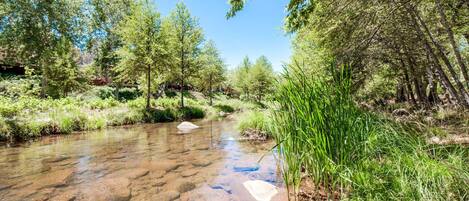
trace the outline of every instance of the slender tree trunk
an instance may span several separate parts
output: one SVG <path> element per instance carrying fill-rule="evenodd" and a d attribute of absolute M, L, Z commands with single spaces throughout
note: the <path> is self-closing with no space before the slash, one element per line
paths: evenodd
<path fill-rule="evenodd" d="M 185 77 L 184 70 L 185 65 L 184 60 L 185 57 L 184 52 L 184 34 L 182 34 L 181 41 L 181 46 L 182 44 L 180 56 L 181 62 L 181 82 L 180 90 L 181 96 L 181 108 L 184 108 L 184 81 Z"/>
<path fill-rule="evenodd" d="M 47 80 L 45 74 L 46 73 L 43 73 L 41 79 L 41 92 L 40 94 L 41 98 L 46 98 L 46 92 L 47 84 Z"/>
<path fill-rule="evenodd" d="M 151 67 L 152 66 L 148 65 L 147 74 L 147 94 L 146 107 L 148 111 L 150 109 L 150 105 L 151 89 Z"/>
<path fill-rule="evenodd" d="M 407 99 L 410 99 L 412 103 L 412 104 L 416 105 L 416 102 L 413 91 L 409 77 L 406 65 L 405 64 L 402 59 L 400 60 L 404 70 L 404 77 L 406 85 L 409 98 Z"/>
<path fill-rule="evenodd" d="M 209 84 L 209 98 L 210 102 L 209 100 L 209 105 L 211 106 L 213 105 L 212 94 L 212 76 L 210 73 Z"/>
<path fill-rule="evenodd" d="M 435 104 L 439 103 L 439 99 L 437 93 L 437 83 L 434 78 L 433 72 L 430 66 L 425 70 L 427 70 L 427 74 L 429 91 L 428 94 L 427 99 L 430 104 Z"/>
<path fill-rule="evenodd" d="M 454 34 L 451 28 L 448 23 L 442 6 L 440 0 L 435 0 L 440 16 L 440 20 L 442 25 L 444 26 L 448 36 L 448 38 L 452 47 L 458 63 L 466 83 L 465 82 L 466 87 L 469 87 L 469 77 L 465 63 L 463 60 L 457 45 L 454 38 Z"/>
<path fill-rule="evenodd" d="M 413 81 L 416 94 L 417 94 L 418 102 L 422 104 L 422 103 L 425 104 L 425 98 L 422 91 L 422 84 L 419 78 L 420 78 L 419 73 L 413 68 L 417 67 L 416 63 L 415 62 L 411 57 L 409 52 L 407 51 L 405 55 L 406 55 L 409 64 L 408 66 L 412 76 L 412 79 Z"/>

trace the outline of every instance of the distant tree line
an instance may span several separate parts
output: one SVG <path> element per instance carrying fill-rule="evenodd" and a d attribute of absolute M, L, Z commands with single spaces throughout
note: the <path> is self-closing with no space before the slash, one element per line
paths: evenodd
<path fill-rule="evenodd" d="M 162 17 L 151 0 L 82 0 L 74 1 L 64 0 L 42 1 L 20 0 L 7 0 L 0 2 L 0 46 L 16 53 L 26 67 L 29 75 L 41 76 L 41 96 L 58 98 L 67 96 L 71 92 L 83 88 L 88 81 L 86 73 L 102 78 L 104 83 L 110 82 L 118 88 L 127 84 L 138 83 L 147 99 L 147 107 L 150 107 L 150 99 L 164 86 L 177 86 L 181 95 L 180 105 L 184 108 L 184 92 L 189 86 L 207 94 L 212 104 L 213 92 L 226 86 L 228 74 L 225 65 L 214 42 L 206 39 L 196 17 L 192 16 L 186 6 L 179 2 L 169 16 Z M 270 81 L 259 81 L 259 87 L 249 89 L 258 101 L 265 95 L 263 86 Z M 78 64 L 80 55 L 92 59 L 92 63 L 83 69 Z M 259 77 L 265 69 L 257 69 L 254 64 L 253 72 L 260 79 L 270 79 L 270 77 Z M 264 66 L 271 70 L 270 63 L 263 57 Z"/>

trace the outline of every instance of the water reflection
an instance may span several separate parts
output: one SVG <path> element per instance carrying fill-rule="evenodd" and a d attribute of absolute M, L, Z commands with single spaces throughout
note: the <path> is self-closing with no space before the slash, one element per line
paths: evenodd
<path fill-rule="evenodd" d="M 253 199 L 241 184 L 245 181 L 256 179 L 264 180 L 282 188 L 282 181 L 279 170 L 272 154 L 265 156 L 257 171 L 233 171 L 239 167 L 254 167 L 260 156 L 271 148 L 273 143 L 253 143 L 236 141 L 238 134 L 233 127 L 234 121 L 197 121 L 201 128 L 186 134 L 179 133 L 176 127 L 178 123 L 148 124 L 122 127 L 65 136 L 46 137 L 34 142 L 11 147 L 3 146 L 0 150 L 0 200 L 168 200 L 249 200 Z M 285 198 L 283 189 L 274 200 L 281 200 Z"/>

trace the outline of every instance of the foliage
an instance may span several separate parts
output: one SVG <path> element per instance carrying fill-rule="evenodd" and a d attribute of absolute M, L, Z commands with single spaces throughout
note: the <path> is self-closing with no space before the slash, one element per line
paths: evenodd
<path fill-rule="evenodd" d="M 82 15 L 83 1 L 67 1 L 63 0 L 53 1 L 36 1 L 32 2 L 28 0 L 9 0 L 1 2 L 1 10 L 2 19 L 0 23 L 1 30 L 0 35 L 0 43 L 2 47 L 6 48 L 7 53 L 17 56 L 11 62 L 16 63 L 20 63 L 36 71 L 34 72 L 40 74 L 45 74 L 48 67 L 62 61 L 55 61 L 54 53 L 57 49 L 61 49 L 61 45 L 62 41 L 68 41 L 76 45 L 80 44 L 83 34 L 83 22 L 85 18 Z M 47 76 L 42 76 L 43 96 L 47 85 Z M 58 55 L 63 56 L 69 54 L 69 52 Z M 61 51 L 71 51 L 71 49 L 64 49 Z M 68 59 L 67 57 L 59 59 Z"/>
<path fill-rule="evenodd" d="M 169 55 L 167 38 L 164 34 L 163 28 L 161 24 L 160 14 L 154 10 L 153 5 L 146 1 L 144 2 L 140 2 L 131 7 L 131 14 L 125 17 L 119 26 L 118 31 L 118 35 L 122 38 L 123 46 L 119 49 L 118 53 L 121 59 L 116 69 L 119 74 L 121 80 L 131 80 L 141 76 L 144 74 L 147 81 L 147 89 L 151 88 L 151 77 L 152 73 L 161 72 Z M 148 90 L 147 93 L 147 103 L 146 107 L 150 108 L 150 95 L 152 93 Z"/>
<path fill-rule="evenodd" d="M 82 76 L 75 61 L 76 57 L 73 52 L 72 45 L 68 40 L 62 39 L 58 45 L 58 46 L 53 52 L 52 58 L 53 62 L 48 66 L 42 67 L 44 68 L 42 76 L 47 79 L 47 93 L 50 97 L 55 98 L 65 97 L 72 91 L 84 88 L 85 82 Z"/>
<path fill-rule="evenodd" d="M 399 125 L 375 115 L 362 111 L 355 106 L 351 96 L 351 69 L 346 66 L 341 68 L 331 68 L 330 77 L 308 77 L 299 66 L 291 66 L 288 71 L 284 73 L 284 82 L 280 85 L 276 99 L 279 103 L 272 112 L 274 137 L 280 146 L 279 152 L 285 165 L 284 170 L 285 180 L 294 186 L 296 193 L 302 178 L 303 170 L 314 181 L 317 188 L 325 189 L 327 195 L 332 196 L 340 191 L 343 199 L 398 200 L 407 199 L 411 200 L 446 199 L 464 200 L 468 192 L 466 188 L 468 175 L 467 168 L 467 150 L 427 146 L 424 140 L 417 135 L 412 127 Z"/>
<path fill-rule="evenodd" d="M 121 0 L 91 0 L 89 3 L 89 9 L 92 11 L 90 15 L 90 34 L 89 32 L 90 39 L 88 40 L 87 47 L 90 51 L 95 53 L 94 62 L 93 64 L 98 74 L 108 78 L 111 74 L 112 67 L 117 65 L 119 58 L 116 52 L 121 46 L 121 40 L 117 33 L 117 27 L 126 16 L 130 14 L 129 11 L 135 1 Z"/>
<path fill-rule="evenodd" d="M 236 91 L 237 90 L 244 95 L 245 98 L 249 100 L 253 98 L 258 102 L 261 102 L 265 95 L 271 93 L 275 77 L 271 64 L 265 56 L 262 56 L 257 59 L 255 65 L 251 64 L 248 57 L 245 57 L 242 62 L 235 71 L 233 80 Z"/>
<path fill-rule="evenodd" d="M 200 91 L 204 92 L 209 95 L 210 100 L 210 104 L 212 104 L 212 94 L 214 89 L 219 88 L 225 79 L 224 75 L 225 69 L 225 65 L 223 61 L 220 57 L 218 50 L 217 50 L 213 41 L 209 41 L 203 46 L 200 58 L 201 62 L 203 66 L 199 73 L 196 84 Z"/>
<path fill-rule="evenodd" d="M 183 2 L 179 2 L 176 6 L 175 10 L 172 11 L 169 18 L 169 22 L 171 29 L 170 33 L 172 33 L 172 54 L 174 55 L 173 70 L 179 82 L 181 101 L 181 107 L 184 107 L 184 95 L 185 81 L 195 74 L 200 66 L 200 62 L 198 59 L 200 52 L 200 46 L 203 41 L 203 33 L 196 17 L 192 17 L 188 9 Z"/>
<path fill-rule="evenodd" d="M 250 70 L 248 80 L 249 84 L 249 88 L 250 90 L 256 98 L 257 102 L 261 102 L 266 95 L 271 93 L 274 80 L 274 75 L 271 64 L 265 56 L 260 56 L 256 61 L 256 62 Z"/>
<path fill-rule="evenodd" d="M 270 133 L 269 122 L 268 118 L 266 114 L 266 111 L 253 110 L 243 113 L 242 116 L 238 119 L 240 119 L 237 125 L 237 129 L 243 132 L 249 129 L 253 129 L 259 131 L 263 131 L 269 133 Z"/>

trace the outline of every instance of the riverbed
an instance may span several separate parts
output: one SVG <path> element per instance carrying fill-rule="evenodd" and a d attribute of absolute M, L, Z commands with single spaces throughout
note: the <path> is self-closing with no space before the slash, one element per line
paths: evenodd
<path fill-rule="evenodd" d="M 215 121 L 202 120 L 193 122 L 202 127 L 188 132 L 181 132 L 176 128 L 178 123 L 145 124 L 111 128 L 96 131 L 57 136 L 49 136 L 30 142 L 11 145 L 2 144 L 0 148 L 0 200 L 212 200 L 216 201 L 231 200 L 249 201 L 256 200 L 246 189 L 243 183 L 250 180 L 261 180 L 276 186 L 278 192 L 272 200 L 286 200 L 286 192 L 281 175 L 281 168 L 278 164 L 274 153 L 269 150 L 274 146 L 273 142 L 256 142 L 238 141 L 239 134 L 234 127 L 235 122 L 231 120 Z M 260 163 L 256 163 L 263 154 L 267 154 Z"/>

